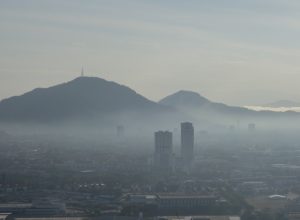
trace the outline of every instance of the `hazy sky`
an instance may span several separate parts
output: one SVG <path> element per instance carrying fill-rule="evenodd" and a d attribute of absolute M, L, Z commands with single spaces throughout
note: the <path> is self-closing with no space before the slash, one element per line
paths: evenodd
<path fill-rule="evenodd" d="M 155 100 L 181 89 L 193 90 L 213 100 L 237 105 L 267 103 L 280 99 L 300 100 L 300 0 L 146 0 L 41 0 L 0 0 L 0 99 L 14 95 L 21 94 L 36 87 L 47 87 L 62 82 L 71 80 L 80 74 L 81 66 L 85 67 L 86 75 L 101 77 L 127 85 L 148 98 Z"/>

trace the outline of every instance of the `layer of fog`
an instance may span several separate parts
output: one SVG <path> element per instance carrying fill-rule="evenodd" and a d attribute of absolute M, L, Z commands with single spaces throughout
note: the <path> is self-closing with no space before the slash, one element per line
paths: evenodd
<path fill-rule="evenodd" d="M 266 111 L 283 112 L 292 111 L 296 112 L 300 112 L 300 107 L 272 107 L 256 106 L 243 106 L 246 108 L 251 110 L 260 111 Z"/>
<path fill-rule="evenodd" d="M 216 147 L 225 148 L 229 147 L 242 148 L 247 148 L 260 145 L 271 147 L 277 147 L 292 146 L 300 148 L 300 116 L 296 115 L 275 114 L 271 115 L 250 115 L 223 114 L 209 110 L 190 109 L 183 112 L 164 113 L 158 114 L 130 112 L 115 114 L 101 118 L 95 118 L 80 120 L 75 119 L 50 123 L 0 123 L 0 130 L 4 131 L 11 136 L 20 137 L 24 140 L 47 142 L 70 143 L 84 147 L 89 144 L 94 144 L 100 147 L 119 147 L 136 151 L 143 151 L 152 154 L 154 147 L 154 132 L 160 130 L 168 130 L 173 132 L 174 151 L 179 151 L 180 145 L 180 122 L 189 121 L 194 123 L 196 143 L 196 147 Z M 251 131 L 247 128 L 250 123 L 255 124 L 255 129 Z M 118 135 L 118 126 L 123 127 L 124 131 Z"/>

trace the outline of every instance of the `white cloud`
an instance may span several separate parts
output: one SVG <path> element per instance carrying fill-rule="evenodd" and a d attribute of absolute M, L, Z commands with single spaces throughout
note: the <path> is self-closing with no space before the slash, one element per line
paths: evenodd
<path fill-rule="evenodd" d="M 269 111 L 282 112 L 291 111 L 300 112 L 300 107 L 272 107 L 255 106 L 243 106 L 245 107 L 252 110 L 259 111 Z"/>

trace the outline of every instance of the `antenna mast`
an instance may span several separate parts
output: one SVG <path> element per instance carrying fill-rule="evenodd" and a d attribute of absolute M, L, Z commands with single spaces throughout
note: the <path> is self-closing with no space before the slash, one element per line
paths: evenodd
<path fill-rule="evenodd" d="M 81 77 L 84 77 L 84 68 L 82 66 L 81 73 Z"/>

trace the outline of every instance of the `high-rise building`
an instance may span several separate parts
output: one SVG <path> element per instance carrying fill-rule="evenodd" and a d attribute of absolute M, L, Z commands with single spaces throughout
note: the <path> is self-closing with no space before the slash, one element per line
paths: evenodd
<path fill-rule="evenodd" d="M 172 170 L 172 156 L 173 146 L 172 133 L 168 131 L 158 131 L 154 133 L 155 139 L 155 147 L 154 164 L 156 168 L 163 172 Z"/>
<path fill-rule="evenodd" d="M 256 126 L 255 123 L 249 123 L 248 126 L 248 131 L 250 132 L 254 132 L 256 130 Z"/>
<path fill-rule="evenodd" d="M 194 156 L 194 128 L 192 123 L 188 122 L 185 122 L 181 123 L 181 154 L 184 165 L 185 166 L 188 168 L 190 168 L 193 162 Z"/>
<path fill-rule="evenodd" d="M 117 133 L 117 137 L 119 138 L 123 138 L 124 136 L 125 131 L 124 126 L 120 125 L 119 126 L 118 125 L 116 129 Z"/>

